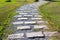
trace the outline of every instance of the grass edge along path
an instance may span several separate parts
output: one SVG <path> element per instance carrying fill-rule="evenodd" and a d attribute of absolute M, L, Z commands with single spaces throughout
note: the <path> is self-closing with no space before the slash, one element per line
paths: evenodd
<path fill-rule="evenodd" d="M 49 29 L 48 31 L 58 31 L 59 33 L 57 36 L 53 37 L 51 37 L 51 40 L 60 40 L 60 6 L 60 2 L 51 2 L 47 4 L 45 4 L 39 7 L 39 11 L 42 13 L 43 17 L 43 19 L 48 21 L 49 25 L 48 23 Z"/>
<path fill-rule="evenodd" d="M 21 5 L 24 5 L 25 3 L 29 3 L 29 2 L 26 2 L 24 3 L 23 1 L 21 4 L 20 2 L 14 3 L 13 4 L 7 4 L 5 9 L 5 5 L 1 7 L 1 9 L 0 9 L 0 17 L 2 20 L 0 21 L 0 40 L 5 40 L 6 37 L 8 36 L 8 34 L 10 34 L 14 32 L 11 30 L 8 29 L 10 27 L 9 25 L 10 25 L 11 20 L 14 15 L 17 13 L 15 11 L 16 8 L 20 7 Z M 3 10 L 1 10 L 2 8 Z M 5 14 L 6 16 L 4 16 Z M 3 9 L 4 8 L 4 9 Z M 2 19 L 3 18 L 3 19 Z M 2 21 L 3 20 L 3 21 Z"/>
<path fill-rule="evenodd" d="M 9 30 L 9 31 L 5 31 L 7 27 L 8 29 L 11 19 L 16 14 L 14 10 L 19 6 L 21 5 L 17 5 L 15 4 L 17 6 L 12 6 L 12 9 L 11 10 L 5 11 L 5 13 L 7 13 L 5 20 L 1 23 L 2 25 L 0 26 L 0 40 L 3 40 L 4 39 L 5 40 L 4 38 L 6 38 L 7 35 L 12 32 L 12 31 Z M 3 13 L 4 14 L 4 12 Z M 9 32 L 9 31 L 11 31 Z M 21 4 L 22 5 L 22 4 Z M 14 7 L 14 8 L 13 7 Z"/>

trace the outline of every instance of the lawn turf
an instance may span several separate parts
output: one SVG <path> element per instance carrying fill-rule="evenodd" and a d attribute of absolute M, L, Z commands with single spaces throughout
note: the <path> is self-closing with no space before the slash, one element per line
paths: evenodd
<path fill-rule="evenodd" d="M 13 32 L 11 30 L 7 30 L 7 28 L 9 28 L 9 25 L 12 17 L 17 13 L 15 12 L 16 8 L 18 8 L 20 6 L 24 5 L 24 4 L 32 3 L 33 1 L 30 0 L 24 1 L 24 0 L 12 0 L 11 2 L 6 2 L 6 0 L 0 0 L 0 40 L 3 40 L 3 38 L 6 38 L 7 37 L 7 35 Z M 5 31 L 6 30 L 6 31 Z M 4 40 L 5 40 L 5 39 Z"/>
<path fill-rule="evenodd" d="M 47 20 L 49 24 L 48 25 L 49 26 L 49 29 L 50 31 L 58 31 L 60 33 L 60 2 L 50 2 L 50 3 L 43 5 L 39 7 L 40 11 L 42 13 L 43 17 L 44 20 Z M 54 39 L 53 40 L 60 40 L 60 34 L 58 36 L 54 37 Z M 52 40 L 52 39 L 51 40 Z"/>

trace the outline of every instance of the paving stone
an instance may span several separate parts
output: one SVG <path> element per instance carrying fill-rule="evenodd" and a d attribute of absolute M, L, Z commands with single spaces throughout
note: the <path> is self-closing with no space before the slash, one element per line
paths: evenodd
<path fill-rule="evenodd" d="M 31 18 L 31 20 L 41 20 L 43 18 Z"/>
<path fill-rule="evenodd" d="M 45 25 L 34 25 L 34 29 L 47 29 L 49 28 Z"/>
<path fill-rule="evenodd" d="M 49 23 L 46 21 L 37 21 L 37 23 L 41 24 L 41 23 L 45 24 Z"/>
<path fill-rule="evenodd" d="M 30 26 L 19 26 L 18 25 L 17 30 L 25 30 L 30 29 Z"/>
<path fill-rule="evenodd" d="M 19 22 L 13 22 L 14 25 L 19 24 L 23 24 L 23 21 Z"/>
<path fill-rule="evenodd" d="M 22 17 L 22 15 L 15 15 L 17 16 L 13 16 L 16 17 Z"/>
<path fill-rule="evenodd" d="M 8 36 L 8 38 L 13 40 L 15 37 L 15 39 L 20 38 L 25 38 L 23 37 L 24 33 L 18 33 L 16 34 L 12 34 Z"/>
<path fill-rule="evenodd" d="M 26 33 L 26 35 L 28 38 L 39 37 L 43 37 L 44 36 L 41 31 L 40 32 L 36 32 Z"/>
<path fill-rule="evenodd" d="M 23 23 L 28 24 L 36 24 L 36 21 L 26 21 Z"/>

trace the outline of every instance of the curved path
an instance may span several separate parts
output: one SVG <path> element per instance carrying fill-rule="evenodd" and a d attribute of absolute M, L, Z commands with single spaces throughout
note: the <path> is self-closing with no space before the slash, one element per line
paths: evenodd
<path fill-rule="evenodd" d="M 17 15 L 14 16 L 14 18 L 15 20 L 12 23 L 13 24 L 13 28 L 16 32 L 15 33 L 8 36 L 8 40 L 11 39 L 11 40 L 49 40 L 49 37 L 47 37 L 47 36 L 51 36 L 51 34 L 50 34 L 51 32 L 43 32 L 43 29 L 48 29 L 48 28 L 46 24 L 48 23 L 45 21 L 42 20 L 42 18 L 43 16 L 42 15 L 39 15 L 39 12 L 37 8 L 41 5 L 45 4 L 45 3 L 48 3 L 45 1 L 36 2 L 32 4 L 27 4 L 27 5 L 24 5 L 18 8 L 16 11 L 17 12 Z M 36 30 L 36 29 L 41 29 L 41 30 L 39 30 L 36 32 L 34 30 Z M 53 33 L 56 33 L 56 32 L 53 32 Z M 45 37 L 46 36 L 46 37 Z"/>

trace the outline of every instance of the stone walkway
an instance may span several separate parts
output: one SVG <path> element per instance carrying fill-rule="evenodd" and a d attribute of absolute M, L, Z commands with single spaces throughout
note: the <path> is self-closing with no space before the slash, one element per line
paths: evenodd
<path fill-rule="evenodd" d="M 12 23 L 13 24 L 13 28 L 16 32 L 15 33 L 8 36 L 8 40 L 10 39 L 13 40 L 49 40 L 49 36 L 51 36 L 57 32 L 45 32 L 42 30 L 47 29 L 48 29 L 47 25 L 46 25 L 48 22 L 42 20 L 42 17 L 44 16 L 40 15 L 39 16 L 39 12 L 37 8 L 41 5 L 46 4 L 44 3 L 48 3 L 45 1 L 41 1 L 39 2 L 38 2 L 31 4 L 24 5 L 17 9 L 16 11 L 17 15 L 14 16 L 14 20 L 15 19 Z M 39 29 L 39 30 L 38 31 L 38 29 Z"/>

